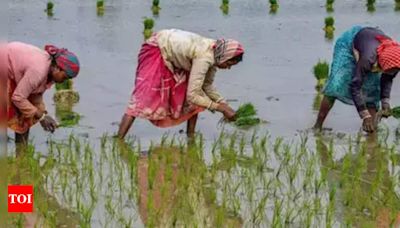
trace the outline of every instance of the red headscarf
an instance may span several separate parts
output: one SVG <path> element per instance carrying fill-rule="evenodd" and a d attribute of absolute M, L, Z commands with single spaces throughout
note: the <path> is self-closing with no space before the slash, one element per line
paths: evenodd
<path fill-rule="evenodd" d="M 63 48 L 59 48 L 55 46 L 51 45 L 47 45 L 46 44 L 45 49 L 54 60 L 59 68 L 66 72 L 66 73 L 69 78 L 73 78 L 77 76 L 79 72 L 80 68 L 79 60 L 75 54 Z"/>
<path fill-rule="evenodd" d="M 380 66 L 384 72 L 385 71 L 395 68 L 399 68 L 400 70 L 400 44 L 397 42 L 389 38 L 382 36 L 378 36 L 375 38 L 381 42 L 377 49 L 379 67 Z"/>

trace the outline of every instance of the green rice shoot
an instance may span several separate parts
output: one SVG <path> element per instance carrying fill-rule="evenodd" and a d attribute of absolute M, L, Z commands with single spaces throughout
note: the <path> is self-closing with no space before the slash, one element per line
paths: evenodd
<path fill-rule="evenodd" d="M 329 64 L 325 60 L 323 61 L 319 60 L 317 64 L 313 67 L 313 72 L 315 77 L 318 81 L 325 80 L 328 78 L 329 70 Z"/>
<path fill-rule="evenodd" d="M 399 119 L 400 119 L 400 106 L 398 106 L 393 108 L 392 107 L 391 113 L 394 118 Z"/>
<path fill-rule="evenodd" d="M 235 126 L 240 127 L 249 127 L 257 125 L 261 123 L 261 119 L 256 116 L 257 115 L 257 111 L 252 103 L 245 103 L 240 106 L 236 112 L 236 121 L 234 122 Z"/>
<path fill-rule="evenodd" d="M 47 10 L 48 12 L 53 10 L 54 7 L 54 3 L 50 1 L 48 2 L 47 3 Z"/>
<path fill-rule="evenodd" d="M 325 27 L 334 26 L 334 22 L 335 22 L 334 18 L 330 16 L 331 17 L 326 17 L 325 20 Z"/>
<path fill-rule="evenodd" d="M 154 20 L 150 18 L 145 18 L 144 23 L 143 21 L 144 25 L 144 29 L 147 30 L 151 30 L 154 26 Z"/>

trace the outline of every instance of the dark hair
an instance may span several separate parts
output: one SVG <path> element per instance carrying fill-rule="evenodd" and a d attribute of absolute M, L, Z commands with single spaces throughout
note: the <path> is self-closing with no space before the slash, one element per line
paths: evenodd
<path fill-rule="evenodd" d="M 243 53 L 241 53 L 241 54 L 234 57 L 228 60 L 228 61 L 232 61 L 241 62 L 243 59 Z"/>

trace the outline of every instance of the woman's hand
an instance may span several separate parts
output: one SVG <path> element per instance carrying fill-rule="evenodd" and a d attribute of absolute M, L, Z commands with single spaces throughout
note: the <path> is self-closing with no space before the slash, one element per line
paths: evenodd
<path fill-rule="evenodd" d="M 51 117 L 47 115 L 40 121 L 40 123 L 41 125 L 45 131 L 50 131 L 48 132 L 54 133 L 55 130 L 58 126 L 57 122 Z"/>
<path fill-rule="evenodd" d="M 219 103 L 218 106 L 217 111 L 221 112 L 221 113 L 225 116 L 223 117 L 229 121 L 235 121 L 236 117 L 235 118 L 236 113 L 235 112 L 228 104 L 224 103 Z"/>
<path fill-rule="evenodd" d="M 386 103 L 382 103 L 382 117 L 387 118 L 391 116 L 391 109 L 390 104 Z"/>
<path fill-rule="evenodd" d="M 371 133 L 375 131 L 374 121 L 373 121 L 372 117 L 368 117 L 364 119 L 363 122 L 363 130 L 367 132 L 367 133 Z"/>

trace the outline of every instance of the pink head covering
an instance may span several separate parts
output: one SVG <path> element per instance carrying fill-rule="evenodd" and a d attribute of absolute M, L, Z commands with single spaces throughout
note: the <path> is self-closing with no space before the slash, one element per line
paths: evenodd
<path fill-rule="evenodd" d="M 225 62 L 231 59 L 244 53 L 244 49 L 242 45 L 237 41 L 232 39 L 218 39 L 215 44 L 214 47 L 214 52 L 216 64 L 220 64 Z"/>

